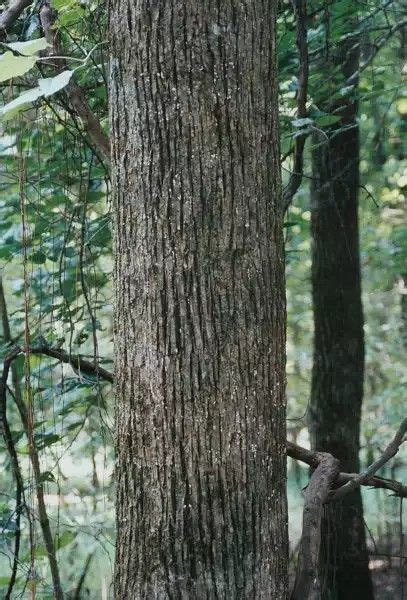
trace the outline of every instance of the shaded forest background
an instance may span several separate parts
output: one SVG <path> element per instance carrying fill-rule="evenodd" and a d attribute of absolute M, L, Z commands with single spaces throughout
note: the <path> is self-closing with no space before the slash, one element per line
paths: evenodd
<path fill-rule="evenodd" d="M 7 417 L 21 470 L 23 491 L 28 508 L 38 504 L 34 486 L 41 481 L 46 509 L 54 536 L 62 585 L 73 597 L 110 598 L 114 555 L 113 438 L 113 389 L 100 370 L 93 374 L 74 358 L 79 354 L 91 364 L 112 372 L 112 279 L 111 214 L 108 154 L 106 7 L 101 3 L 54 0 L 51 5 L 25 2 L 18 17 L 5 27 L 0 60 L 2 106 L 0 128 L 0 317 L 2 321 L 1 353 L 3 361 L 15 346 L 30 348 L 12 361 L 12 389 L 7 400 Z M 407 36 L 406 5 L 402 0 L 357 2 L 338 0 L 330 2 L 308 2 L 306 23 L 309 60 L 308 96 L 301 112 L 298 101 L 301 84 L 301 55 L 296 44 L 296 19 L 291 2 L 281 2 L 278 24 L 278 45 L 282 165 L 284 185 L 293 185 L 295 194 L 287 210 L 285 224 L 288 327 L 287 368 L 288 438 L 302 446 L 309 445 L 308 423 L 312 362 L 313 321 L 311 286 L 310 184 L 312 180 L 311 153 L 316 144 L 328 143 L 340 118 L 334 111 L 324 111 L 328 99 L 340 106 L 351 98 L 357 99 L 361 138 L 359 216 L 366 358 L 360 458 L 362 468 L 373 462 L 393 436 L 405 415 L 407 327 L 406 204 L 407 182 L 406 132 L 407 128 Z M 53 598 L 48 553 L 36 511 L 15 509 L 18 490 L 9 450 L 0 445 L 0 597 L 9 588 L 17 530 L 22 529 L 13 598 L 35 586 L 39 598 Z M 402 501 L 383 489 L 363 491 L 364 512 L 371 569 L 382 598 L 402 598 L 405 555 Z M 309 468 L 289 459 L 288 485 L 291 562 L 295 564 L 301 530 L 303 495 Z M 357 38 L 361 51 L 359 83 L 342 78 L 335 58 L 343 41 Z M 407 473 L 405 449 L 380 472 L 380 476 L 405 482 Z M 298 143 L 305 142 L 303 165 L 295 161 Z M 18 406 L 23 398 L 29 408 L 25 423 Z M 33 467 L 32 452 L 39 456 L 38 468 Z M 28 577 L 34 564 L 36 577 Z M 321 68 L 321 62 L 330 65 L 328 71 Z"/>

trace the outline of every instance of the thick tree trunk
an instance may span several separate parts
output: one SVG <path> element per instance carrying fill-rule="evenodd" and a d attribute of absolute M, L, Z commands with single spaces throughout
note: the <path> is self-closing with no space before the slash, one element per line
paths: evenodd
<path fill-rule="evenodd" d="M 359 160 L 360 143 L 357 122 L 357 103 L 350 98 L 341 112 L 342 119 L 336 127 L 344 129 L 333 133 L 328 144 L 324 138 L 316 139 L 313 154 L 313 175 L 311 196 L 312 264 L 312 282 L 315 332 L 310 415 L 310 426 L 313 448 L 330 453 L 340 460 L 341 471 L 359 472 L 359 442 L 364 373 L 364 344 L 358 224 Z M 321 567 L 325 581 L 323 598 L 333 600 L 370 600 L 373 596 L 366 545 L 361 495 L 359 489 L 340 502 L 333 504 L 327 513 L 323 529 L 324 537 L 321 555 Z M 358 68 L 358 53 L 343 45 L 339 53 L 348 60 L 343 66 L 343 77 L 348 78 Z"/>
<path fill-rule="evenodd" d="M 160 598 L 205 599 L 264 598 L 285 599 L 287 589 L 287 514 L 285 490 L 285 319 L 284 272 L 275 54 L 275 3 L 260 0 L 217 2 L 206 0 L 157 2 L 112 0 L 110 9 L 111 59 L 111 112 L 115 226 L 117 450 L 117 541 L 115 592 L 116 599 Z"/>

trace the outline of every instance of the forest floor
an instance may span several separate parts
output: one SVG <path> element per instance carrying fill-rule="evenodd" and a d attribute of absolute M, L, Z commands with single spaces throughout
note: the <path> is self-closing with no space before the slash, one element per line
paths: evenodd
<path fill-rule="evenodd" d="M 392 557 L 383 555 L 370 556 L 369 567 L 371 571 L 374 588 L 374 596 L 375 600 L 407 600 L 407 559 L 404 559 L 404 564 L 401 576 L 400 561 L 398 557 L 400 548 L 393 547 Z M 292 560 L 290 563 L 290 589 L 293 588 L 295 577 L 295 565 Z"/>
<path fill-rule="evenodd" d="M 375 557 L 371 559 L 369 564 L 372 574 L 375 592 L 375 596 L 376 600 L 407 600 L 407 564 L 404 565 L 403 572 L 401 576 L 400 566 L 400 562 L 398 558 L 391 559 Z"/>

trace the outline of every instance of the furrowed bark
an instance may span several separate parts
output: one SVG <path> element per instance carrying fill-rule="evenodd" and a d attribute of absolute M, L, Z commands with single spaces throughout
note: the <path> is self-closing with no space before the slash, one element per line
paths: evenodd
<path fill-rule="evenodd" d="M 284 323 L 285 317 L 281 187 L 280 183 L 275 48 L 275 3 L 257 0 L 214 3 L 209 1 L 152 3 L 110 0 L 111 87 L 110 91 L 115 227 L 116 340 L 117 538 L 115 598 L 261 598 L 286 599 L 287 545 L 285 479 Z"/>

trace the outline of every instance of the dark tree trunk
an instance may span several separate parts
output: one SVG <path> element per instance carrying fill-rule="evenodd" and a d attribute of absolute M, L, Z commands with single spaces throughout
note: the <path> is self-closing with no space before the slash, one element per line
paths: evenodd
<path fill-rule="evenodd" d="M 285 488 L 285 322 L 284 269 L 275 54 L 275 3 L 261 0 L 217 2 L 172 0 L 157 2 L 112 0 L 110 5 L 112 166 L 114 183 L 116 320 L 117 547 L 114 597 L 125 600 L 144 598 L 215 599 L 285 599 L 287 591 L 287 514 Z"/>
<path fill-rule="evenodd" d="M 345 128 L 340 132 L 333 132 L 328 143 L 322 136 L 314 141 L 311 201 L 312 259 L 312 282 L 315 332 L 310 415 L 310 427 L 313 447 L 318 450 L 328 452 L 340 460 L 340 469 L 347 472 L 359 472 L 359 443 L 364 374 L 364 344 L 358 224 L 359 160 L 360 143 L 357 122 L 357 102 L 350 97 L 345 107 L 340 111 L 341 119 L 336 128 Z M 322 575 L 325 579 L 324 598 L 332 600 L 371 600 L 373 596 L 366 545 L 361 494 L 359 489 L 328 510 L 323 528 L 324 536 L 321 558 Z M 345 80 L 358 69 L 358 54 L 343 44 L 338 53 L 342 57 L 348 57 L 342 69 Z"/>

